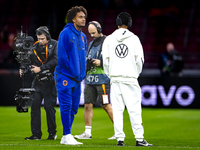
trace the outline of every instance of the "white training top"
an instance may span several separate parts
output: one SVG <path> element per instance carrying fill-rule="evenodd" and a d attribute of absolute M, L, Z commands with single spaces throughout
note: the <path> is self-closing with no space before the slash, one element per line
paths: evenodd
<path fill-rule="evenodd" d="M 105 38 L 102 48 L 103 63 L 104 71 L 111 80 L 114 79 L 128 81 L 134 79 L 132 78 L 137 79 L 142 70 L 144 59 L 143 49 L 140 41 L 138 37 L 133 33 L 128 30 L 128 29 L 121 28 L 116 30 L 111 34 Z"/>

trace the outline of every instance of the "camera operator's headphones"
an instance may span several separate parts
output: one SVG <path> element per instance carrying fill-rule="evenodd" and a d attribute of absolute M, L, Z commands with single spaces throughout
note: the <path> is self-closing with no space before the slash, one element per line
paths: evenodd
<path fill-rule="evenodd" d="M 88 25 L 93 24 L 97 29 L 97 31 L 99 34 L 102 33 L 102 29 L 97 23 L 93 22 L 89 22 Z"/>
<path fill-rule="evenodd" d="M 132 20 L 130 14 L 129 14 L 126 12 L 121 12 L 117 17 L 116 21 L 116 25 L 119 26 L 123 25 L 122 20 L 120 17 L 120 15 L 125 14 L 129 17 L 128 24 L 127 23 L 128 28 L 132 26 Z"/>
<path fill-rule="evenodd" d="M 36 31 L 36 36 L 38 31 L 42 31 L 46 33 L 46 37 L 48 41 L 49 40 L 51 39 L 51 36 L 47 27 L 46 28 L 44 27 L 38 27 L 40 28 L 36 29 L 35 33 Z"/>

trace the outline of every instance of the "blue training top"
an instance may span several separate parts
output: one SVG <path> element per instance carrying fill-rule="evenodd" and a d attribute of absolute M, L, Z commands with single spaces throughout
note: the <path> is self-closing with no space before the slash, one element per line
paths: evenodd
<path fill-rule="evenodd" d="M 58 58 L 57 65 L 55 71 L 62 74 L 67 76 L 72 79 L 80 82 L 81 81 L 85 78 L 86 74 L 86 58 L 87 44 L 87 40 L 85 34 L 81 31 L 76 30 L 76 29 L 73 24 L 74 23 L 68 23 L 60 33 L 57 48 L 57 54 Z"/>

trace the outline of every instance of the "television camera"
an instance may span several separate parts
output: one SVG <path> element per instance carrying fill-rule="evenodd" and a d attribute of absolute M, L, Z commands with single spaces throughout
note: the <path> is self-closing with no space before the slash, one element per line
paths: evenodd
<path fill-rule="evenodd" d="M 87 59 L 86 72 L 87 72 L 92 69 L 94 68 L 94 63 L 93 65 L 94 60 L 92 58 L 88 58 L 87 56 L 86 61 Z"/>
<path fill-rule="evenodd" d="M 34 41 L 33 37 L 29 36 L 26 35 L 28 34 L 23 33 L 23 27 L 21 27 L 21 33 L 18 33 L 14 43 L 14 53 L 16 56 L 16 58 L 15 58 L 20 64 L 20 68 L 22 71 L 22 88 L 19 89 L 19 91 L 17 91 L 15 97 L 14 96 L 16 103 L 16 110 L 21 113 L 22 112 L 28 112 L 28 106 L 32 105 L 31 104 L 31 101 L 35 99 L 33 99 L 33 94 L 35 91 L 35 89 L 33 88 L 24 88 L 25 78 L 24 76 L 26 71 L 30 68 L 29 66 L 31 62 L 29 57 L 32 53 L 32 51 L 31 51 L 33 47 Z"/>

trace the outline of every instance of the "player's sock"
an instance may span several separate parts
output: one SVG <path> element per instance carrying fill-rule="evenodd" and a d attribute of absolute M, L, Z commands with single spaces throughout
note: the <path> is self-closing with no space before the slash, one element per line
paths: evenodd
<path fill-rule="evenodd" d="M 90 135 L 91 135 L 91 128 L 93 127 L 89 126 L 85 126 L 85 132 Z"/>
<path fill-rule="evenodd" d="M 137 138 L 136 141 L 142 142 L 144 140 L 141 138 Z"/>

